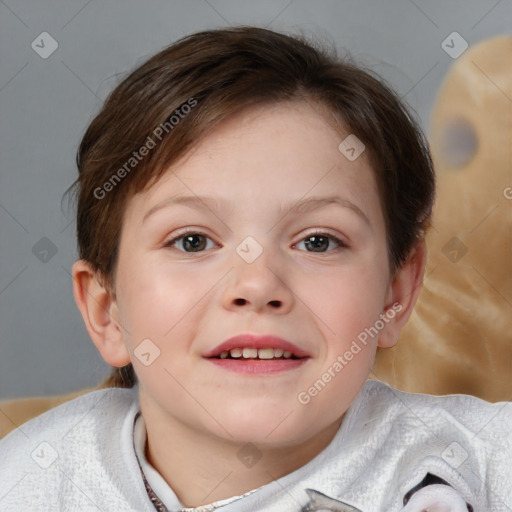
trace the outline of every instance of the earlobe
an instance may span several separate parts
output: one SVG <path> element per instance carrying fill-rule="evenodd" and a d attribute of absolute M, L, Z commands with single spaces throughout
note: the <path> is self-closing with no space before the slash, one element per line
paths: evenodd
<path fill-rule="evenodd" d="M 117 367 L 124 366 L 130 362 L 129 353 L 125 344 L 119 314 L 117 302 L 105 288 L 98 278 L 98 274 L 86 260 L 77 260 L 72 268 L 74 298 L 81 313 L 87 329 L 95 345 L 103 358 L 109 365 Z"/>
<path fill-rule="evenodd" d="M 417 242 L 406 261 L 398 271 L 389 287 L 388 295 L 386 301 L 385 313 L 389 320 L 385 327 L 379 336 L 378 346 L 382 348 L 391 348 L 397 343 L 400 332 L 409 318 L 413 310 L 421 291 L 426 264 L 427 252 L 426 244 L 423 237 Z"/>

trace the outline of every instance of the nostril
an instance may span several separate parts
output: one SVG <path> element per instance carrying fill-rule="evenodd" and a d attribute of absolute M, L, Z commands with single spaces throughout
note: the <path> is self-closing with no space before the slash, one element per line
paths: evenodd
<path fill-rule="evenodd" d="M 234 303 L 237 305 L 245 305 L 247 301 L 246 300 L 242 298 L 237 298 L 239 299 L 235 299 Z M 277 300 L 272 300 L 274 301 L 269 301 L 269 304 L 274 307 L 280 307 L 281 305 L 281 301 Z"/>

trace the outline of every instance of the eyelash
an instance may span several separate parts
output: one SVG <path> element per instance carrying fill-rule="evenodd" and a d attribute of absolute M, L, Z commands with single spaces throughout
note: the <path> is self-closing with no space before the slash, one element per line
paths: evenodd
<path fill-rule="evenodd" d="M 334 249 L 330 251 L 316 253 L 313 251 L 301 251 L 304 252 L 310 252 L 314 254 L 323 254 L 333 252 L 337 249 L 348 249 L 351 247 L 347 243 L 334 235 L 320 230 L 315 230 L 314 232 L 308 233 L 305 237 L 301 239 L 298 243 L 302 242 L 308 238 L 315 236 L 325 236 L 330 239 L 335 241 L 338 246 Z M 209 236 L 202 232 L 198 230 L 192 229 L 188 229 L 184 231 L 179 233 L 173 238 L 165 243 L 163 247 L 172 247 L 176 242 L 190 234 L 200 235 L 205 237 L 211 240 Z M 194 252 L 180 251 L 186 254 L 194 254 Z M 197 251 L 200 252 L 205 252 L 203 251 Z"/>

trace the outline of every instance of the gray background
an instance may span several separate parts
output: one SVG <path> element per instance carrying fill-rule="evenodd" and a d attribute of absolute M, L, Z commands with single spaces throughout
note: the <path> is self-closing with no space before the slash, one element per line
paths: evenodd
<path fill-rule="evenodd" d="M 494 35 L 511 33 L 512 1 L 383 0 L 271 0 L 247 1 L 225 0 L 138 1 L 62 0 L 0 0 L 0 73 L 1 178 L 0 201 L 1 244 L 0 295 L 0 398 L 69 392 L 98 384 L 109 372 L 109 368 L 101 359 L 88 335 L 72 295 L 71 265 L 77 257 L 73 210 L 61 201 L 63 193 L 76 177 L 75 153 L 82 134 L 106 96 L 123 74 L 152 54 L 180 37 L 199 30 L 239 24 L 256 25 L 289 32 L 303 30 L 350 52 L 360 63 L 371 67 L 391 83 L 418 114 L 424 127 L 428 131 L 429 112 L 443 78 L 453 60 L 441 49 L 441 42 L 453 31 L 457 31 L 471 44 Z M 43 32 L 48 32 L 58 43 L 58 49 L 49 57 L 43 60 L 30 45 Z M 44 255 L 38 249 L 51 246 L 44 237 L 50 240 L 57 252 Z"/>

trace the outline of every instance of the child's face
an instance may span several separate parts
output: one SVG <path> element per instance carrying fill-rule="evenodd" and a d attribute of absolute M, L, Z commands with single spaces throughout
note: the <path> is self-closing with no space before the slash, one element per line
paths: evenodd
<path fill-rule="evenodd" d="M 303 441 L 337 423 L 369 375 L 380 335 L 367 338 L 365 346 L 357 337 L 375 324 L 392 302 L 384 220 L 374 178 L 364 153 L 351 163 L 338 149 L 342 138 L 309 104 L 297 102 L 244 111 L 213 130 L 188 157 L 172 167 L 155 186 L 131 199 L 125 213 L 116 278 L 117 303 L 113 315 L 123 327 L 122 334 L 140 383 L 142 408 L 147 422 L 175 423 L 235 442 L 249 441 L 278 446 Z M 241 373 L 204 356 L 227 339 L 242 333 L 271 334 L 288 340 L 310 356 L 297 365 L 277 362 L 281 370 L 267 373 Z M 314 198 L 336 197 L 346 203 L 316 207 L 300 213 L 283 209 L 287 204 Z M 184 197 L 211 198 L 214 202 L 166 205 L 167 200 Z M 172 247 L 165 244 L 187 228 L 205 235 L 179 240 Z M 152 361 L 158 347 L 160 355 L 146 367 L 133 353 L 146 338 L 144 363 Z M 349 247 L 341 247 L 332 239 L 310 239 L 315 230 L 342 239 Z M 331 378 L 325 377 L 317 392 L 308 390 L 330 369 Z M 253 262 L 249 261 L 261 247 L 262 252 Z M 255 362 L 247 362 L 247 368 L 255 369 Z"/>

